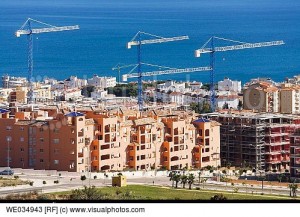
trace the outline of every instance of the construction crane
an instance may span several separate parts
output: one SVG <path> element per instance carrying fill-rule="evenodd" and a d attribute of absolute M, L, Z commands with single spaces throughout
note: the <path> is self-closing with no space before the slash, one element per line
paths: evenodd
<path fill-rule="evenodd" d="M 126 65 L 119 63 L 111 69 L 114 71 L 114 70 L 118 70 L 118 82 L 120 85 L 121 81 L 121 76 L 120 72 L 121 74 L 121 69 L 126 68 L 133 66 L 137 67 L 137 64 Z"/>
<path fill-rule="evenodd" d="M 284 43 L 282 40 L 278 41 L 264 42 L 254 43 L 250 43 L 244 42 L 228 39 L 213 36 L 199 49 L 195 50 L 195 57 L 200 57 L 201 54 L 210 53 L 210 69 L 211 67 L 210 76 L 210 99 L 211 111 L 214 112 L 215 110 L 215 98 L 214 79 L 215 57 L 215 52 L 222 52 L 235 50 L 248 49 L 264 47 L 275 46 L 283 45 Z M 226 46 L 220 47 L 215 47 L 215 39 L 229 42 L 238 43 L 237 45 Z M 210 43 L 210 47 L 206 47 L 209 45 Z"/>
<path fill-rule="evenodd" d="M 28 82 L 29 86 L 28 97 L 28 103 L 32 103 L 34 99 L 33 92 L 33 83 L 32 85 L 33 79 L 33 34 L 37 34 L 53 32 L 66 31 L 75 30 L 79 29 L 79 25 L 69 26 L 65 26 L 59 27 L 55 26 L 36 20 L 30 18 L 29 17 L 23 25 L 22 25 L 20 29 L 15 32 L 16 37 L 20 37 L 22 35 L 27 35 L 28 43 Z M 38 28 L 32 29 L 32 22 L 37 23 L 46 26 L 45 28 Z"/>
<path fill-rule="evenodd" d="M 186 73 L 204 71 L 211 71 L 211 67 L 202 67 L 184 68 L 182 69 L 165 67 L 163 66 L 157 66 L 160 68 L 168 68 L 165 70 L 160 70 L 148 72 L 143 72 L 141 73 L 142 77 L 151 76 L 156 76 L 170 74 Z M 127 74 L 123 74 L 122 76 L 122 80 L 126 82 L 128 78 L 137 78 L 139 77 L 139 73 L 132 73 L 132 71 L 138 67 L 137 63 L 131 72 Z M 149 65 L 151 64 L 142 63 L 142 65 Z"/>
<path fill-rule="evenodd" d="M 189 37 L 187 36 L 182 36 L 167 38 L 147 33 L 139 31 L 132 39 L 131 41 L 127 43 L 127 49 L 129 49 L 133 46 L 137 46 L 137 59 L 138 87 L 138 101 L 139 111 L 142 111 L 143 109 L 142 89 L 142 78 L 143 74 L 142 73 L 141 50 L 141 46 L 147 44 L 163 43 L 168 42 L 184 40 L 189 39 Z M 148 35 L 146 36 L 154 37 L 154 39 L 142 40 L 142 35 Z"/>

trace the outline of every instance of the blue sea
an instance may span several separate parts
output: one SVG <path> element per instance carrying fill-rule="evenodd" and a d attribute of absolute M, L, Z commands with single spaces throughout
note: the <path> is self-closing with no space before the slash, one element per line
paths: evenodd
<path fill-rule="evenodd" d="M 127 64 L 133 64 L 137 62 L 137 52 L 135 46 L 131 50 L 126 49 L 126 45 L 138 31 L 141 31 L 165 37 L 188 35 L 189 40 L 159 44 L 143 45 L 142 50 L 142 61 L 148 63 L 176 68 L 183 68 L 209 65 L 209 55 L 204 55 L 200 58 L 194 58 L 194 50 L 200 48 L 212 35 L 245 42 L 260 42 L 278 40 L 284 40 L 285 45 L 272 47 L 223 52 L 216 53 L 216 63 L 215 68 L 216 80 L 220 80 L 226 77 L 244 82 L 256 77 L 269 77 L 276 81 L 280 81 L 287 77 L 300 73 L 300 0 L 163 0 L 53 0 L 0 0 L 0 74 L 9 74 L 15 76 L 27 76 L 27 36 L 15 37 L 14 33 L 21 27 L 28 17 L 56 26 L 75 25 L 80 25 L 80 30 L 34 35 L 34 77 L 53 77 L 59 79 L 63 79 L 75 74 L 79 77 L 90 77 L 94 74 L 106 76 L 117 75 L 117 71 L 110 70 L 118 63 Z M 195 73 L 160 76 L 155 79 L 196 80 L 209 83 L 209 72 L 193 72 Z M 216 41 L 215 46 L 235 44 Z M 144 67 L 144 71 L 158 70 Z M 127 73 L 130 69 L 122 69 L 121 73 Z M 36 24 L 36 28 L 42 27 Z"/>

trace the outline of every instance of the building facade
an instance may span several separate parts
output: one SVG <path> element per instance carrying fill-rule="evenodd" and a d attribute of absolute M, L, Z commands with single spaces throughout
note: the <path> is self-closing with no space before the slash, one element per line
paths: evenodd
<path fill-rule="evenodd" d="M 62 108 L 58 106 L 48 106 L 38 109 L 22 109 L 15 106 L 13 112 L 2 108 L 0 119 L 0 145 L 0 166 L 40 169 L 50 169 L 76 172 L 93 171 L 121 171 L 125 169 L 129 170 L 174 169 L 183 169 L 200 168 L 208 165 L 215 166 L 220 166 L 220 127 L 218 122 L 199 119 L 193 112 L 162 110 L 153 110 L 141 113 L 135 110 L 117 109 L 111 111 L 89 108 L 82 108 L 70 112 L 68 108 Z"/>

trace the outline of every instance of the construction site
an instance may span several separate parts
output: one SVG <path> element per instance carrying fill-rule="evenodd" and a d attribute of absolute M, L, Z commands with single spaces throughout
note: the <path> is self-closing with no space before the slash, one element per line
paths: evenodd
<path fill-rule="evenodd" d="M 205 115 L 208 118 L 212 119 L 221 123 L 220 132 L 221 142 L 220 140 L 222 166 L 251 167 L 257 170 L 262 170 L 276 172 L 284 172 L 290 169 L 290 150 L 291 144 L 295 145 L 294 133 L 300 129 L 300 117 L 293 115 L 286 115 L 266 113 L 256 113 L 244 111 L 222 111 L 218 113 L 212 113 Z"/>

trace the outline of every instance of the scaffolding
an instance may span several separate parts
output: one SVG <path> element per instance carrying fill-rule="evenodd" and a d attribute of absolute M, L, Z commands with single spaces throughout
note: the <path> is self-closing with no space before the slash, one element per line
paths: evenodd
<path fill-rule="evenodd" d="M 222 166 L 251 167 L 260 170 L 271 170 L 282 171 L 289 168 L 290 158 L 290 136 L 294 131 L 300 127 L 299 121 L 300 117 L 285 115 L 266 113 L 260 113 L 244 112 L 232 113 L 227 111 L 227 113 L 218 113 L 208 114 L 205 116 L 221 123 L 220 131 L 221 145 L 221 162 Z"/>

